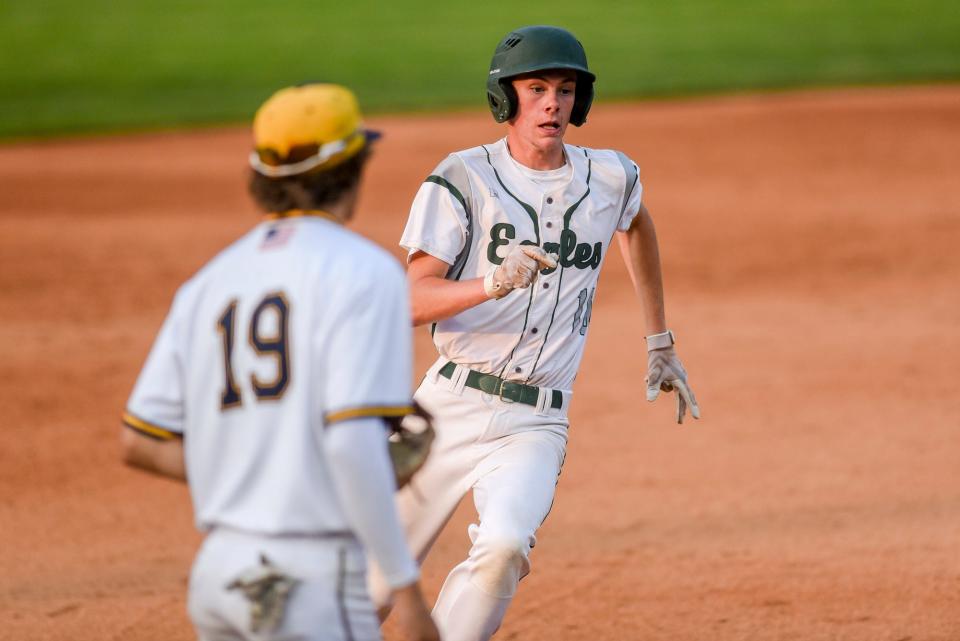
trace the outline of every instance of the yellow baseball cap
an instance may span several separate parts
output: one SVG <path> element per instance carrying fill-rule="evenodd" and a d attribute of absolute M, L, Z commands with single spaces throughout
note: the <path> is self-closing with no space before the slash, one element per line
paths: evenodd
<path fill-rule="evenodd" d="M 275 93 L 258 109 L 253 122 L 254 150 L 250 155 L 250 164 L 255 171 L 269 177 L 286 177 L 318 170 L 327 170 L 354 156 L 370 142 L 380 137 L 380 133 L 365 128 L 356 98 L 352 91 L 343 86 L 332 84 L 307 84 L 283 89 Z"/>

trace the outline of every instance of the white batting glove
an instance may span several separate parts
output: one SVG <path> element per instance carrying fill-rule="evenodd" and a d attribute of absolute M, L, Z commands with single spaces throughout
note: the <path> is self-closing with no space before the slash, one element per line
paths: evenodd
<path fill-rule="evenodd" d="M 647 385 L 647 400 L 651 402 L 657 399 L 661 390 L 668 392 L 677 391 L 677 423 L 682 424 L 685 413 L 688 405 L 692 416 L 696 419 L 700 419 L 700 411 L 694 394 L 687 382 L 687 375 L 672 346 L 659 349 L 653 349 L 648 352 L 648 373 L 645 380 Z"/>
<path fill-rule="evenodd" d="M 532 245 L 515 245 L 501 264 L 490 269 L 484 280 L 484 288 L 489 297 L 497 299 L 504 297 L 515 289 L 527 288 L 535 281 L 541 269 L 557 267 L 558 257 L 554 254 L 548 254 L 542 248 Z"/>

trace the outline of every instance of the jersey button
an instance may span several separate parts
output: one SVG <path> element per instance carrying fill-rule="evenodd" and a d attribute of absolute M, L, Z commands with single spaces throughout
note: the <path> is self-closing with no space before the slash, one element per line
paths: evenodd
<path fill-rule="evenodd" d="M 522 368 L 520 367 L 516 367 L 515 370 L 516 373 L 522 373 Z"/>
<path fill-rule="evenodd" d="M 531 331 L 532 334 L 537 334 L 538 332 L 538 328 L 534 327 Z"/>
<path fill-rule="evenodd" d="M 553 203 L 553 199 L 552 197 L 548 197 L 546 200 L 547 204 L 551 204 Z"/>
<path fill-rule="evenodd" d="M 548 282 L 544 282 L 543 284 L 543 288 L 546 289 L 550 288 L 549 287 L 549 283 Z"/>
<path fill-rule="evenodd" d="M 552 222 L 548 222 L 550 221 L 546 222 L 546 227 L 548 228 L 552 228 Z"/>

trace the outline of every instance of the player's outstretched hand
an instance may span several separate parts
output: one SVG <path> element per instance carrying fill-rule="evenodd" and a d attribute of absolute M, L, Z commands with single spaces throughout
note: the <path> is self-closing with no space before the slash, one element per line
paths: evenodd
<path fill-rule="evenodd" d="M 687 375 L 673 347 L 660 348 L 648 351 L 648 372 L 645 380 L 647 385 L 647 400 L 651 402 L 656 400 L 661 390 L 668 392 L 677 391 L 677 422 L 682 424 L 688 405 L 692 416 L 696 419 L 700 419 L 700 410 L 693 392 L 687 381 Z"/>
<path fill-rule="evenodd" d="M 529 287 L 536 279 L 541 269 L 548 269 L 557 268 L 557 255 L 547 253 L 540 247 L 533 245 L 515 245 L 500 265 L 492 269 L 487 275 L 484 281 L 484 286 L 487 293 L 491 298 L 502 298 L 513 290 Z"/>
<path fill-rule="evenodd" d="M 430 610 L 427 606 L 420 589 L 419 582 L 415 582 L 394 592 L 394 606 L 393 610 L 401 637 L 405 641 L 440 641 L 439 633 L 430 615 Z"/>

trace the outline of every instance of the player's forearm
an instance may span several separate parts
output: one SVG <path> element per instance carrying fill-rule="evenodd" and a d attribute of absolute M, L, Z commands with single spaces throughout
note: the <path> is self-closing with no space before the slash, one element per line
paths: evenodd
<path fill-rule="evenodd" d="M 448 280 L 439 276 L 428 275 L 410 281 L 410 298 L 414 326 L 435 322 L 455 315 L 491 299 L 484 290 L 483 278 L 461 281 Z"/>
<path fill-rule="evenodd" d="M 366 417 L 339 422 L 326 428 L 324 447 L 332 479 L 345 516 L 359 539 L 377 562 L 387 582 L 394 588 L 408 585 L 418 578 L 419 570 L 409 551 L 403 534 L 394 500 L 395 485 L 392 466 L 388 455 L 386 428 L 381 419 Z"/>
<path fill-rule="evenodd" d="M 636 293 L 641 303 L 644 315 L 645 331 L 647 335 L 663 332 L 666 328 L 662 275 L 657 238 L 652 219 L 644 206 L 642 206 L 629 230 L 618 234 L 621 250 Z"/>
<path fill-rule="evenodd" d="M 169 440 L 156 440 L 135 432 L 128 428 L 124 428 L 121 435 L 123 454 L 123 461 L 128 465 L 158 475 L 181 481 L 186 481 L 186 474 L 182 439 L 176 438 Z"/>

